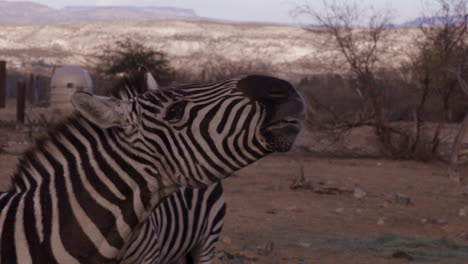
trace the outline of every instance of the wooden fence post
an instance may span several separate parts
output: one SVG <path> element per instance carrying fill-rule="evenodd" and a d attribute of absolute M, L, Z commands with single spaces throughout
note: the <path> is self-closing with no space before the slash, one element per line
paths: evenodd
<path fill-rule="evenodd" d="M 0 61 L 0 108 L 5 108 L 6 104 L 6 61 Z"/>
<path fill-rule="evenodd" d="M 25 94 L 26 86 L 24 81 L 20 81 L 19 83 L 18 81 L 17 92 L 17 121 L 24 123 L 25 115 Z"/>
<path fill-rule="evenodd" d="M 36 100 L 35 99 L 36 90 L 35 83 L 35 78 L 34 74 L 31 73 L 30 75 L 29 82 L 27 89 L 26 95 L 28 98 L 28 100 L 29 104 L 34 104 Z"/>

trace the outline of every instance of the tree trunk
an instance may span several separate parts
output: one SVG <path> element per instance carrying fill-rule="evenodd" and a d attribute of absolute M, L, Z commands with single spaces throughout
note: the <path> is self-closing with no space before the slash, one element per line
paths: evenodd
<path fill-rule="evenodd" d="M 459 182 L 461 181 L 460 176 L 458 170 L 458 160 L 460 148 L 467 130 L 468 128 L 468 114 L 466 114 L 463 121 L 462 122 L 452 147 L 452 151 L 449 164 L 448 173 L 450 178 L 455 181 Z"/>

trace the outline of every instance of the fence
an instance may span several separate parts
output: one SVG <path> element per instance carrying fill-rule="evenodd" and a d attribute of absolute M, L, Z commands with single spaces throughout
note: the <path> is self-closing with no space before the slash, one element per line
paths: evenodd
<path fill-rule="evenodd" d="M 16 103 L 16 120 L 20 122 L 24 122 L 25 116 L 25 109 L 37 108 L 38 107 L 45 108 L 50 106 L 51 98 L 51 76 L 45 76 L 40 74 L 16 72 L 12 71 L 7 73 L 6 68 L 6 62 L 0 60 L 0 110 L 6 107 L 8 102 L 11 104 Z M 101 95 L 107 95 L 115 83 L 115 79 L 106 79 L 99 76 L 92 76 L 94 87 L 94 93 Z M 7 112 L 3 111 L 0 115 L 0 120 L 5 119 Z M 9 110 L 13 109 L 11 106 Z"/>
<path fill-rule="evenodd" d="M 23 82 L 26 84 L 26 89 L 25 94 L 27 99 L 26 102 L 28 105 L 37 106 L 41 106 L 45 107 L 48 106 L 48 102 L 50 95 L 50 77 L 41 75 L 19 73 L 17 72 L 9 72 L 6 77 L 5 101 L 12 100 L 17 97 L 17 93 L 18 83 Z"/>

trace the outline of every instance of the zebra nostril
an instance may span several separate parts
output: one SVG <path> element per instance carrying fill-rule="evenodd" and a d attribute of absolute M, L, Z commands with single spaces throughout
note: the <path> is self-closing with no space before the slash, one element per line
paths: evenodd
<path fill-rule="evenodd" d="M 273 86 L 275 87 L 270 87 L 268 91 L 268 95 L 270 98 L 281 99 L 285 99 L 289 97 L 289 90 L 282 87 Z"/>

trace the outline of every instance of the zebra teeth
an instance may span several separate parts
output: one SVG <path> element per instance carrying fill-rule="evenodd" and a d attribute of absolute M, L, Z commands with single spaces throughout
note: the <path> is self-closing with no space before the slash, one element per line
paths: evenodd
<path fill-rule="evenodd" d="M 269 131 L 293 126 L 298 127 L 302 124 L 301 123 L 299 120 L 295 119 L 284 119 L 280 120 L 267 124 L 264 128 L 265 131 Z"/>

